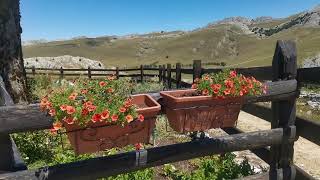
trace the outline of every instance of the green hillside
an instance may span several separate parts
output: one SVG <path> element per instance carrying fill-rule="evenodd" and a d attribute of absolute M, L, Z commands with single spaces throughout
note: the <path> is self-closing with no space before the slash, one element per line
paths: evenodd
<path fill-rule="evenodd" d="M 275 44 L 278 39 L 291 39 L 297 42 L 299 63 L 306 58 L 320 53 L 320 27 L 312 27 L 298 26 L 283 30 L 266 38 L 259 38 L 253 34 L 245 34 L 239 27 L 232 25 L 216 25 L 209 28 L 204 28 L 190 32 L 186 32 L 174 37 L 167 37 L 160 33 L 152 35 L 154 37 L 139 36 L 127 39 L 123 38 L 116 39 L 112 37 L 86 38 L 45 43 L 23 47 L 24 57 L 47 56 L 56 56 L 65 55 L 80 56 L 101 61 L 107 66 L 111 65 L 114 66 L 126 67 L 136 66 L 142 64 L 153 64 L 155 65 L 180 62 L 184 64 L 189 64 L 195 59 L 200 59 L 204 62 L 225 62 L 230 66 L 242 66 L 240 67 L 271 65 L 272 58 Z M 276 25 L 294 17 L 293 16 L 283 20 L 276 20 L 266 23 L 260 23 L 261 26 L 268 27 Z"/>

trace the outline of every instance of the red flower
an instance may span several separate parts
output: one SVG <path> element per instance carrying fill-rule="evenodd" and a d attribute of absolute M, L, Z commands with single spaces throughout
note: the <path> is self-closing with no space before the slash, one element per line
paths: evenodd
<path fill-rule="evenodd" d="M 239 92 L 240 97 L 241 96 L 245 95 L 244 94 L 242 90 Z"/>
<path fill-rule="evenodd" d="M 207 81 L 211 79 L 210 78 L 207 74 L 206 77 L 205 75 L 203 79 Z"/>
<path fill-rule="evenodd" d="M 88 111 L 91 112 L 96 110 L 96 106 L 92 105 L 91 105 L 87 107 Z"/>
<path fill-rule="evenodd" d="M 118 119 L 118 115 L 114 114 L 113 113 L 112 118 L 111 116 L 112 121 L 117 121 Z"/>
<path fill-rule="evenodd" d="M 211 87 L 212 91 L 213 89 L 214 94 L 218 94 L 221 87 L 221 85 L 219 84 L 212 84 Z"/>
<path fill-rule="evenodd" d="M 144 146 L 140 143 L 136 143 L 135 146 L 136 150 L 139 150 Z"/>
<path fill-rule="evenodd" d="M 229 88 L 233 88 L 234 86 L 234 82 L 230 80 L 225 80 L 225 85 Z"/>
<path fill-rule="evenodd" d="M 205 88 L 202 92 L 202 95 L 207 96 L 209 93 L 210 92 L 206 89 Z"/>
<path fill-rule="evenodd" d="M 40 103 L 40 107 L 43 109 L 45 109 L 47 106 L 48 101 L 49 102 L 47 98 L 43 98 Z"/>
<path fill-rule="evenodd" d="M 89 111 L 87 109 L 83 108 L 81 112 L 82 117 L 83 116 L 87 116 L 89 113 Z"/>
<path fill-rule="evenodd" d="M 58 122 L 53 123 L 53 129 L 58 130 L 62 128 L 62 123 L 58 121 Z"/>
<path fill-rule="evenodd" d="M 50 109 L 49 114 L 51 116 L 55 116 L 56 114 L 56 110 L 54 109 Z"/>
<path fill-rule="evenodd" d="M 225 89 L 224 92 L 225 95 L 229 95 L 231 93 L 230 90 L 231 89 Z"/>
<path fill-rule="evenodd" d="M 141 114 L 138 115 L 138 120 L 141 122 L 145 121 L 144 120 L 144 116 Z"/>
<path fill-rule="evenodd" d="M 60 108 L 62 111 L 66 111 L 67 109 L 67 105 L 63 104 L 65 105 L 61 105 Z"/>
<path fill-rule="evenodd" d="M 68 124 L 70 124 L 68 125 L 74 124 L 75 120 L 75 118 L 71 117 L 66 118 L 66 116 L 63 120 Z"/>
<path fill-rule="evenodd" d="M 131 116 L 130 114 L 125 117 L 128 123 L 132 122 L 133 120 L 132 114 Z"/>
<path fill-rule="evenodd" d="M 53 128 L 51 128 L 50 131 L 51 134 L 56 135 L 57 134 L 57 130 Z"/>
<path fill-rule="evenodd" d="M 101 120 L 101 115 L 99 114 L 94 114 L 91 119 L 91 121 L 95 123 Z"/>
<path fill-rule="evenodd" d="M 101 117 L 103 120 L 109 118 L 109 111 L 108 110 L 104 110 L 101 114 Z"/>
<path fill-rule="evenodd" d="M 69 96 L 69 100 L 75 100 L 78 94 L 77 93 L 73 93 Z"/>
<path fill-rule="evenodd" d="M 67 114 L 71 114 L 70 115 L 74 113 L 75 113 L 76 110 L 75 107 L 71 106 L 67 106 L 66 108 L 67 112 Z"/>
<path fill-rule="evenodd" d="M 84 103 L 84 106 L 87 107 L 92 106 L 94 104 L 90 101 L 88 101 Z"/>
<path fill-rule="evenodd" d="M 133 100 L 130 99 L 126 100 L 124 104 L 125 108 L 128 108 L 132 106 L 132 101 Z"/>
<path fill-rule="evenodd" d="M 126 108 L 122 107 L 119 109 L 119 112 L 123 113 L 126 112 Z"/>
<path fill-rule="evenodd" d="M 100 81 L 99 84 L 100 87 L 103 87 L 107 85 L 107 83 L 103 81 Z"/>
<path fill-rule="evenodd" d="M 230 71 L 230 78 L 235 78 L 237 75 L 236 71 Z"/>

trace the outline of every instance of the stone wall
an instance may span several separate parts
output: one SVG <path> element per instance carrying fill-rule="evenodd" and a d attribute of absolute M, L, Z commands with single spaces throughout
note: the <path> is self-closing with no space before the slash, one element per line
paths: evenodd
<path fill-rule="evenodd" d="M 16 103 L 24 102 L 27 100 L 26 91 L 26 82 L 25 71 L 23 67 L 23 63 L 21 41 L 21 36 L 22 30 L 20 24 L 20 8 L 19 10 L 20 0 L 0 0 L 0 73 L 5 83 L 6 88 L 9 93 Z"/>

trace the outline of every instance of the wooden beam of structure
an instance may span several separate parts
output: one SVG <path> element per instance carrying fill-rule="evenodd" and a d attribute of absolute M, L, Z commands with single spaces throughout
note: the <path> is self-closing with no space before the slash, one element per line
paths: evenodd
<path fill-rule="evenodd" d="M 283 129 L 281 128 L 276 129 L 254 132 L 231 135 L 220 137 L 199 139 L 194 141 L 158 147 L 137 151 L 133 151 L 104 157 L 94 158 L 86 160 L 58 165 L 34 170 L 29 170 L 13 173 L 1 174 L 0 179 L 41 179 L 40 177 L 50 180 L 55 179 L 63 180 L 64 179 L 75 179 L 79 180 L 86 179 L 93 179 L 112 176 L 147 168 L 189 159 L 201 157 L 228 152 L 250 149 L 255 149 L 267 146 L 281 144 L 283 137 Z"/>
<path fill-rule="evenodd" d="M 296 120 L 297 135 L 305 138 L 314 143 L 318 145 L 320 145 L 320 136 L 316 136 L 314 135 L 320 132 L 320 123 L 317 121 L 311 120 L 298 116 L 297 115 Z M 270 122 L 272 121 L 272 110 L 270 107 L 266 107 L 261 105 L 253 104 L 248 104 L 244 106 L 243 106 L 242 110 L 253 115 Z"/>

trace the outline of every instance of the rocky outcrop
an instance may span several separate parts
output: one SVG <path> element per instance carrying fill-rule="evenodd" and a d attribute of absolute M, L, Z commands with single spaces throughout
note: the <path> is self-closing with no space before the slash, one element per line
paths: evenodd
<path fill-rule="evenodd" d="M 67 55 L 63 55 L 65 56 L 51 57 L 38 57 L 26 58 L 24 61 L 24 66 L 27 67 L 44 68 L 54 68 L 52 69 L 59 68 L 80 68 L 86 69 L 89 67 L 93 69 L 101 69 L 106 67 L 99 61 L 89 59 L 82 57 L 75 57 Z"/>
<path fill-rule="evenodd" d="M 303 61 L 303 68 L 316 67 L 320 67 L 320 54 L 317 55 L 313 57 L 308 58 Z"/>
<path fill-rule="evenodd" d="M 23 67 L 23 63 L 21 43 L 21 34 L 22 30 L 20 24 L 20 17 L 19 0 L 1 0 L 0 3 L 0 76 L 2 76 L 6 89 L 13 99 L 15 103 L 25 102 L 27 99 L 26 92 L 26 81 L 25 72 Z"/>

